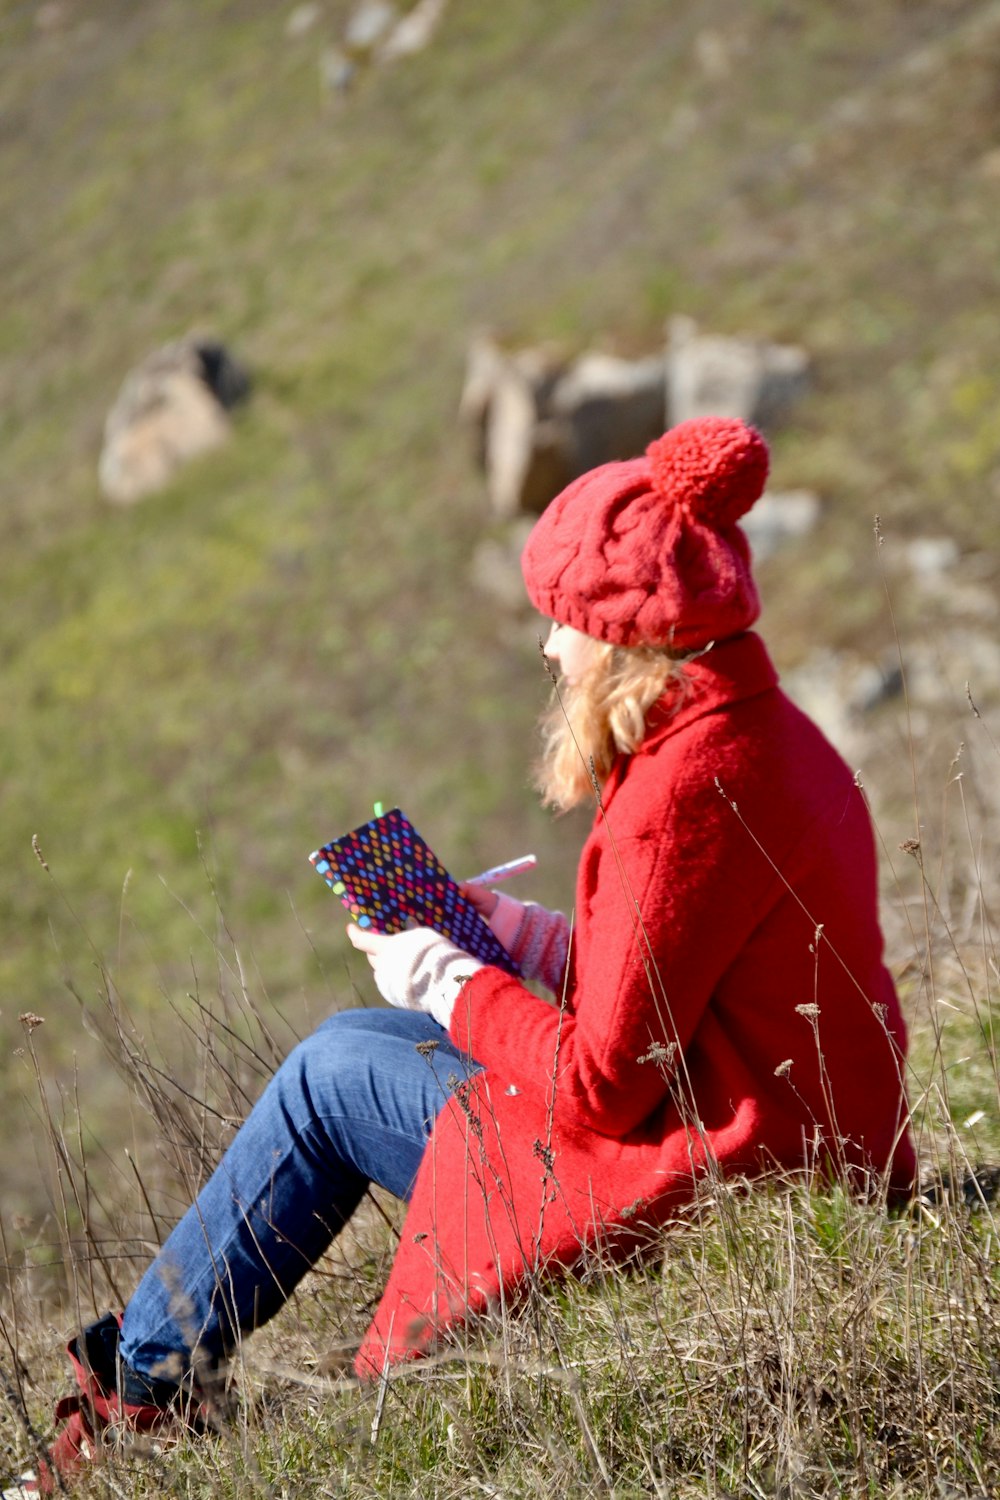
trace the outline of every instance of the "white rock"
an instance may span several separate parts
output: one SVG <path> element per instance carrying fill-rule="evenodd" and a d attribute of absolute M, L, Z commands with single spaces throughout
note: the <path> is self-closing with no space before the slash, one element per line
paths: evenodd
<path fill-rule="evenodd" d="M 398 22 L 378 49 L 377 60 L 381 62 L 389 62 L 418 53 L 426 48 L 432 39 L 440 23 L 446 8 L 447 0 L 419 0 L 413 9 Z"/>
<path fill-rule="evenodd" d="M 356 77 L 357 69 L 355 62 L 340 49 L 335 47 L 327 47 L 321 53 L 319 61 L 320 77 L 322 86 L 331 92 L 343 93 L 348 90 Z"/>
<path fill-rule="evenodd" d="M 470 343 L 467 355 L 465 376 L 459 404 L 459 418 L 476 432 L 476 457 L 482 467 L 485 463 L 486 433 L 490 404 L 495 390 L 503 374 L 505 359 L 497 344 L 486 334 L 478 334 Z"/>
<path fill-rule="evenodd" d="M 732 71 L 732 60 L 731 51 L 726 36 L 720 31 L 710 29 L 701 32 L 696 36 L 694 46 L 695 58 L 701 70 L 708 79 L 714 82 L 720 82 L 728 78 Z"/>
<path fill-rule="evenodd" d="M 966 683 L 978 704 L 995 703 L 1000 695 L 1000 644 L 993 634 L 961 626 L 935 630 L 931 639 L 904 649 L 904 667 L 908 694 L 912 702 L 922 705 L 949 705 L 966 712 Z"/>
<path fill-rule="evenodd" d="M 848 669 L 845 656 L 828 649 L 822 648 L 814 651 L 802 665 L 782 675 L 782 686 L 791 698 L 813 719 L 842 754 L 850 756 L 856 752 L 859 743 L 855 718 L 848 704 L 844 683 L 845 674 Z"/>
<path fill-rule="evenodd" d="M 61 29 L 69 21 L 69 7 L 60 0 L 48 0 L 36 9 L 34 20 L 36 28 L 42 32 L 51 32 Z"/>
<path fill-rule="evenodd" d="M 345 43 L 352 51 L 365 52 L 373 50 L 383 41 L 399 19 L 398 8 L 389 0 L 360 0 L 348 20 L 344 35 Z"/>
<path fill-rule="evenodd" d="M 977 165 L 977 169 L 984 179 L 990 182 L 1000 182 L 1000 147 L 992 147 L 979 158 Z"/>
<path fill-rule="evenodd" d="M 108 430 L 99 463 L 99 481 L 106 498 L 118 504 L 130 504 L 164 487 L 183 463 L 226 442 L 231 428 L 227 416 L 200 379 L 183 371 L 172 371 L 158 383 L 156 400 L 117 431 Z"/>
<path fill-rule="evenodd" d="M 678 150 L 686 146 L 697 133 L 702 123 L 702 118 L 698 110 L 689 103 L 681 103 L 674 107 L 661 136 L 662 144 L 672 150 Z"/>
<path fill-rule="evenodd" d="M 499 518 L 509 518 L 523 511 L 541 511 L 569 479 L 564 450 L 558 430 L 553 423 L 541 420 L 530 382 L 511 366 L 495 392 L 490 406 L 485 452 L 488 488 L 492 510 Z"/>
<path fill-rule="evenodd" d="M 548 416 L 552 386 L 563 366 L 559 358 L 545 349 L 526 349 L 507 354 L 486 335 L 472 341 L 460 405 L 460 416 L 474 431 L 477 458 L 486 473 L 491 510 L 503 520 L 522 512 L 540 510 L 569 479 L 564 440 L 557 424 Z"/>
<path fill-rule="evenodd" d="M 508 612 L 515 613 L 525 610 L 527 603 L 520 563 L 520 556 L 532 524 L 531 520 L 517 522 L 510 527 L 503 538 L 488 538 L 483 540 L 473 554 L 471 569 L 472 582 L 477 591 L 489 597 Z"/>
<path fill-rule="evenodd" d="M 739 522 L 751 543 L 755 560 L 760 561 L 770 557 L 786 543 L 802 539 L 810 533 L 818 523 L 822 509 L 819 497 L 811 491 L 800 490 L 778 493 L 767 491 Z"/>
<path fill-rule="evenodd" d="M 151 354 L 127 376 L 107 418 L 98 471 L 99 482 L 105 497 L 117 504 L 130 504 L 163 487 L 186 461 L 224 444 L 232 431 L 227 410 L 245 396 L 250 386 L 247 375 L 218 341 L 192 337 L 172 342 Z"/>
<path fill-rule="evenodd" d="M 954 618 L 964 616 L 987 620 L 993 620 L 1000 609 L 1000 604 L 992 586 L 983 580 L 983 575 L 992 575 L 993 559 L 979 553 L 964 557 L 955 539 L 947 537 L 925 537 L 914 539 L 904 545 L 903 559 L 910 572 L 913 584 L 925 600 L 933 604 L 944 615 Z"/>
<path fill-rule="evenodd" d="M 589 353 L 576 360 L 556 382 L 551 397 L 551 413 L 564 423 L 567 458 L 573 473 L 581 473 L 606 462 L 640 456 L 650 442 L 662 434 L 666 424 L 666 381 L 662 358 L 657 356 L 631 361 L 600 353 Z"/>
<path fill-rule="evenodd" d="M 808 378 L 810 359 L 804 349 L 752 339 L 700 334 L 693 320 L 679 315 L 671 319 L 668 327 L 667 370 L 667 408 L 671 425 L 691 418 L 709 415 L 734 417 L 765 426 L 779 419 L 790 405 L 804 393 Z"/>
<path fill-rule="evenodd" d="M 905 556 L 914 575 L 921 579 L 938 578 L 956 566 L 961 554 L 957 541 L 948 537 L 921 537 L 909 541 L 905 547 Z"/>
<path fill-rule="evenodd" d="M 285 33 L 286 37 L 293 40 L 298 39 L 308 34 L 317 24 L 322 14 L 322 6 L 313 0 L 308 3 L 304 3 L 296 6 L 289 15 L 285 27 Z"/>

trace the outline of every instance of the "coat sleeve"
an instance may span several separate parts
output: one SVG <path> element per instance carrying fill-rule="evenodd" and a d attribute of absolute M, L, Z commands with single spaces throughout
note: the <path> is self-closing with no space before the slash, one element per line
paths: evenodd
<path fill-rule="evenodd" d="M 619 819 L 639 831 L 614 834 L 621 796 L 609 813 L 610 831 L 598 827 L 583 851 L 578 896 L 578 948 L 569 965 L 576 978 L 571 1006 L 552 1006 L 494 967 L 483 969 L 464 988 L 452 1017 L 451 1037 L 500 1079 L 521 1087 L 550 1090 L 554 1078 L 556 1116 L 616 1138 L 628 1134 L 656 1108 L 675 1079 L 683 1079 L 684 1053 L 722 975 L 741 952 L 780 880 L 717 785 L 710 765 L 685 776 L 672 794 L 650 799 L 656 815 Z M 645 802 L 634 792 L 625 809 Z"/>

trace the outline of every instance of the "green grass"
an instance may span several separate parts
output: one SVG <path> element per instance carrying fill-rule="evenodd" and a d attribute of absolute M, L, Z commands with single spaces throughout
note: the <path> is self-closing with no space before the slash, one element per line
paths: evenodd
<path fill-rule="evenodd" d="M 907 533 L 950 534 L 978 557 L 976 581 L 996 586 L 998 178 L 983 167 L 1000 138 L 995 86 L 1000 35 L 961 29 L 984 9 L 970 0 L 856 0 L 832 7 L 795 0 L 453 5 L 426 55 L 365 75 L 345 100 L 321 95 L 317 59 L 347 12 L 331 5 L 317 31 L 293 44 L 271 3 L 77 0 L 60 30 L 38 32 L 32 7 L 0 3 L 0 759 L 6 866 L 0 890 L 0 1081 L 5 1101 L 4 1217 L 47 1269 L 32 1284 L 33 1350 L 51 1346 L 66 1274 L 58 1248 L 59 1204 L 19 1013 L 45 1016 L 32 1039 L 55 1115 L 83 1133 L 89 1176 L 114 1213 L 140 1214 L 124 1147 L 167 1184 L 177 1168 L 92 1033 L 109 1025 L 108 993 L 183 1077 L 184 1033 L 203 1000 L 267 1018 L 282 1042 L 350 998 L 367 973 L 345 950 L 340 918 L 305 855 L 382 800 L 399 801 L 457 870 L 534 847 L 542 864 L 528 895 L 565 905 L 582 824 L 544 817 L 526 784 L 533 721 L 544 692 L 532 616 L 507 621 L 469 582 L 470 554 L 489 522 L 481 481 L 455 417 L 466 340 L 483 325 L 519 340 L 651 352 L 670 313 L 691 312 L 709 329 L 800 341 L 816 358 L 814 388 L 773 442 L 775 483 L 818 489 L 826 508 L 817 536 L 764 567 L 765 632 L 784 668 L 821 642 L 875 657 L 893 642 L 885 568 L 904 658 L 942 623 L 891 568 Z M 246 1435 L 262 1475 L 297 1469 L 302 1490 L 384 1494 L 432 1493 L 550 1493 L 554 1482 L 599 1494 L 609 1466 L 619 1493 L 918 1494 L 936 1463 L 961 1494 L 994 1464 L 982 1342 L 953 1343 L 952 1276 L 966 1277 L 963 1307 L 994 1306 L 993 1272 L 981 1264 L 983 1223 L 910 1230 L 796 1199 L 803 1274 L 816 1277 L 795 1338 L 816 1323 L 811 1394 L 782 1373 L 788 1348 L 771 1327 L 711 1368 L 711 1305 L 734 1317 L 732 1222 L 701 1229 L 712 1280 L 698 1282 L 690 1239 L 665 1252 L 668 1275 L 548 1294 L 539 1315 L 500 1337 L 514 1364 L 442 1366 L 400 1381 L 373 1449 L 370 1398 L 277 1384 L 270 1416 Z M 1000 684 L 975 684 L 985 723 L 969 712 L 960 680 L 910 728 L 888 708 L 883 746 L 862 769 L 884 846 L 888 957 L 905 993 L 928 1157 L 994 1159 L 1000 1142 L 990 1011 L 996 976 L 991 911 L 996 757 L 987 735 Z M 126 371 L 150 348 L 195 326 L 219 332 L 252 367 L 256 386 L 229 446 L 132 511 L 106 506 L 95 483 L 102 422 Z M 819 1315 L 840 1275 L 846 1222 L 885 1270 L 886 1297 L 863 1323 Z M 793 1267 L 779 1198 L 740 1208 L 737 1247 L 758 1241 L 771 1306 Z M 322 1325 L 358 1332 L 358 1307 L 323 1284 L 288 1313 L 312 1370 Z M 903 1414 L 859 1407 L 857 1380 L 879 1360 L 888 1401 L 924 1391 L 919 1442 Z M 192 1456 L 177 1493 L 219 1492 L 225 1465 Z M 939 1385 L 962 1351 L 971 1384 L 944 1409 Z M 628 1325 L 658 1331 L 640 1355 L 607 1331 Z M 728 76 L 705 67 L 708 31 L 728 47 Z M 924 870 L 896 852 L 921 822 Z M 382 1250 L 368 1246 L 356 1274 L 377 1286 Z M 950 767 L 960 740 L 968 743 L 962 807 Z M 37 1392 L 37 1419 L 59 1381 L 51 1360 Z M 554 1343 L 581 1386 L 550 1375 Z M 927 1273 L 911 1301 L 914 1243 Z M 877 511 L 887 538 L 879 559 L 871 531 Z"/>
<path fill-rule="evenodd" d="M 332 949 L 325 892 L 310 886 L 302 853 L 380 798 L 400 799 L 452 861 L 488 859 L 497 846 L 541 849 L 540 897 L 566 901 L 574 830 L 550 830 L 524 791 L 532 721 L 540 695 L 531 618 L 510 626 L 469 587 L 468 556 L 486 522 L 484 493 L 454 419 L 465 341 L 484 322 L 519 338 L 655 349 L 666 313 L 690 310 L 712 328 L 799 339 L 818 356 L 817 387 L 775 446 L 776 481 L 817 487 L 829 504 L 818 543 L 766 568 L 766 627 L 785 665 L 820 639 L 876 651 L 889 632 L 869 530 L 877 508 L 886 528 L 947 528 L 986 551 L 997 541 L 981 496 L 998 463 L 988 396 L 996 364 L 992 288 L 998 221 L 974 161 L 993 141 L 985 52 L 956 36 L 930 83 L 910 81 L 901 60 L 966 14 L 969 7 L 871 5 L 837 18 L 822 8 L 633 5 L 620 14 L 591 3 L 456 9 L 429 52 L 406 66 L 367 74 L 344 102 L 320 97 L 314 42 L 288 43 L 272 6 L 190 7 L 164 0 L 140 10 L 79 5 L 64 29 L 40 36 L 16 7 L 2 21 L 0 103 L 19 124 L 1 146 L 3 322 L 0 326 L 3 764 L 8 854 L 0 967 L 11 1003 L 0 1018 L 9 1053 L 20 1008 L 50 1015 L 64 1056 L 76 1043 L 62 978 L 117 942 L 121 885 L 131 869 L 129 910 L 157 971 L 179 975 L 188 965 L 184 914 L 160 883 L 194 901 L 202 881 L 197 836 L 209 832 L 233 923 L 251 940 L 273 996 L 301 1004 L 314 979 L 290 901 Z M 165 494 L 127 513 L 103 505 L 94 480 L 101 423 L 125 370 L 151 346 L 194 325 L 219 330 L 252 365 L 257 387 L 229 449 L 194 466 Z M 730 45 L 732 69 L 724 87 L 698 64 L 698 38 L 714 26 Z M 65 917 L 30 850 L 36 832 L 87 936 Z M 846 93 L 869 100 L 867 123 L 841 128 L 835 106 Z M 683 148 L 669 133 L 681 106 L 697 121 Z M 927 117 L 895 108 L 917 94 Z M 944 225 L 963 226 L 939 255 Z"/>

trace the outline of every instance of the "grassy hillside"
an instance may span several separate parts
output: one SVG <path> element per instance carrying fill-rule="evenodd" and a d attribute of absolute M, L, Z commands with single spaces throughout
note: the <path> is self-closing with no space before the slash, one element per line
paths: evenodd
<path fill-rule="evenodd" d="M 180 1199 L 185 1166 L 208 1157 L 289 1036 L 351 997 L 366 973 L 347 953 L 338 909 L 305 860 L 318 841 L 368 816 L 373 800 L 397 801 L 458 871 L 535 848 L 542 864 L 524 893 L 565 904 L 583 823 L 543 815 L 527 785 L 533 723 L 545 693 L 533 616 L 503 617 L 470 581 L 470 554 L 492 523 L 456 408 L 468 338 L 485 326 L 511 340 L 644 353 L 659 348 L 670 313 L 692 313 L 707 329 L 801 342 L 815 357 L 814 389 L 772 441 L 776 486 L 816 488 L 826 505 L 818 532 L 761 567 L 765 632 L 784 670 L 822 644 L 877 659 L 898 633 L 903 653 L 936 640 L 936 611 L 892 572 L 903 537 L 950 534 L 979 586 L 995 596 L 1000 545 L 1000 6 L 980 0 L 614 0 L 454 0 L 429 50 L 392 68 L 363 70 L 344 98 L 321 86 L 319 57 L 341 35 L 348 5 L 329 0 L 315 29 L 294 41 L 274 0 L 65 0 L 60 10 L 0 0 L 0 780 L 5 830 L 0 902 L 0 1067 L 4 1259 L 36 1268 L 17 1280 L 38 1421 L 56 1382 L 49 1319 L 119 1293 Z M 279 1333 L 269 1391 L 236 1466 L 242 1486 L 275 1493 L 289 1471 L 317 1493 L 538 1493 L 560 1475 L 568 1493 L 617 1493 L 709 1494 L 982 1494 L 996 1470 L 989 1374 L 996 1320 L 988 1234 L 960 1216 L 888 1225 L 836 1203 L 789 1205 L 780 1198 L 717 1212 L 713 1228 L 666 1251 L 671 1275 L 549 1295 L 522 1326 L 486 1336 L 470 1364 L 411 1378 L 396 1389 L 379 1445 L 371 1440 L 371 1405 L 328 1379 L 327 1328 L 353 1337 L 380 1275 L 386 1242 L 372 1229 L 300 1299 Z M 885 710 L 883 746 L 863 770 L 884 843 L 889 951 L 914 1025 L 914 1098 L 927 1132 L 959 1169 L 1000 1147 L 992 1018 L 998 684 L 966 667 L 945 683 L 941 713 Z M 194 327 L 218 333 L 252 368 L 256 387 L 230 445 L 133 510 L 107 506 L 95 482 L 102 423 L 124 375 L 149 349 Z M 178 1494 L 225 1491 L 232 1448 L 183 1468 Z M 91 1260 L 62 1265 L 59 1237 L 89 1227 Z M 184 1113 L 214 1083 L 214 1120 Z M 112 1073 L 100 1036 L 126 1061 L 130 1085 Z M 25 1450 L 17 1424 L 4 1432 L 4 1458 Z M 133 1182 L 153 1183 L 151 1220 Z M 26 1040 L 21 1013 L 45 1017 Z"/>
<path fill-rule="evenodd" d="M 950 532 L 968 549 L 995 551 L 998 193 L 1000 35 L 992 6 L 968 3 L 585 3 L 456 5 L 427 53 L 390 69 L 366 71 L 344 100 L 323 94 L 317 60 L 347 13 L 330 4 L 318 29 L 293 42 L 274 4 L 74 2 L 54 28 L 41 29 L 30 4 L 0 10 L 0 282 L 0 558 L 5 606 L 0 624 L 6 850 L 0 953 L 2 1064 L 14 1086 L 19 1011 L 45 1015 L 44 1058 L 54 1069 L 93 1056 L 65 982 L 92 999 L 102 963 L 141 1015 L 212 977 L 218 901 L 262 989 L 295 1023 L 350 993 L 340 922 L 303 858 L 318 840 L 366 815 L 373 799 L 399 800 L 457 868 L 532 846 L 544 857 L 533 895 L 564 901 L 578 828 L 550 824 L 525 788 L 531 724 L 543 691 L 533 620 L 507 621 L 469 585 L 469 552 L 488 524 L 480 480 L 454 418 L 466 340 L 485 324 L 517 340 L 654 350 L 670 312 L 689 311 L 713 329 L 798 340 L 817 357 L 816 389 L 775 443 L 776 482 L 817 486 L 828 506 L 817 538 L 764 569 L 769 629 L 783 667 L 819 641 L 876 651 L 892 637 L 870 532 L 876 509 L 890 539 L 911 528 Z M 151 347 L 192 327 L 216 330 L 252 365 L 257 387 L 230 449 L 193 467 L 164 495 L 124 512 L 102 502 L 94 478 L 102 421 L 126 370 Z M 933 627 L 899 597 L 904 630 Z M 50 875 L 31 852 L 37 834 Z"/>

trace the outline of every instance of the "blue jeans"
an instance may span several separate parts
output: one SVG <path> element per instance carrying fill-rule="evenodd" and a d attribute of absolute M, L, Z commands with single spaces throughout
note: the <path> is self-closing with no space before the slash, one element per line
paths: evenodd
<path fill-rule="evenodd" d="M 235 1348 L 239 1335 L 262 1324 L 274 1314 L 352 1214 L 371 1181 L 407 1200 L 434 1120 L 456 1085 L 480 1068 L 461 1054 L 438 1024 L 425 1013 L 372 1009 L 345 1011 L 332 1016 L 289 1054 L 266 1088 L 194 1204 L 176 1226 L 129 1301 L 121 1329 L 120 1353 L 129 1368 L 152 1382 L 177 1381 L 188 1371 L 194 1347 L 199 1359 L 220 1360 Z"/>

